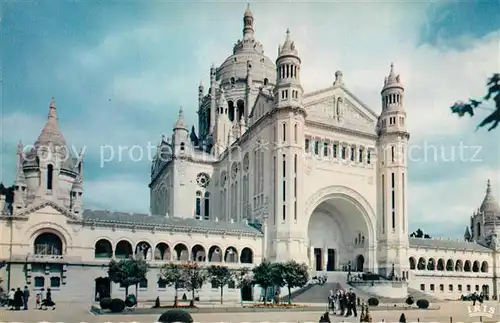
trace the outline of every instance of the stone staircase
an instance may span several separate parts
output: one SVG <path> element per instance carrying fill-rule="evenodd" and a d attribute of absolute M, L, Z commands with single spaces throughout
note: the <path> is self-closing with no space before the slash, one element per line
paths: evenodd
<path fill-rule="evenodd" d="M 431 295 L 426 293 L 419 290 L 408 287 L 408 292 L 410 297 L 411 296 L 414 298 L 415 302 L 420 299 L 426 299 L 430 302 L 442 302 L 442 300 L 440 300 Z"/>
<path fill-rule="evenodd" d="M 334 291 L 341 288 L 339 283 L 335 282 L 328 282 L 322 285 L 310 284 L 308 288 L 301 289 L 296 295 L 292 297 L 293 302 L 298 303 L 318 303 L 325 304 L 327 307 L 329 291 L 332 290 Z"/>

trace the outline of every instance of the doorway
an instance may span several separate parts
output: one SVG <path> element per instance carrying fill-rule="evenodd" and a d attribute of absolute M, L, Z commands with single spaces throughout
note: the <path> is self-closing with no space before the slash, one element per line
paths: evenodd
<path fill-rule="evenodd" d="M 242 301 L 253 301 L 253 287 L 250 285 L 244 285 L 241 289 L 241 297 Z"/>
<path fill-rule="evenodd" d="M 356 258 L 356 271 L 359 272 L 363 272 L 364 266 L 364 256 L 362 255 L 358 255 Z"/>
<path fill-rule="evenodd" d="M 95 301 L 100 301 L 100 299 L 105 298 L 109 298 L 111 293 L 111 282 L 109 278 L 107 277 L 100 277 L 95 279 Z"/>
<path fill-rule="evenodd" d="M 335 271 L 335 249 L 328 249 L 327 262 L 327 271 Z"/>
<path fill-rule="evenodd" d="M 314 248 L 315 263 L 316 265 L 316 271 L 322 271 L 323 269 L 322 262 L 322 249 L 320 248 Z"/>

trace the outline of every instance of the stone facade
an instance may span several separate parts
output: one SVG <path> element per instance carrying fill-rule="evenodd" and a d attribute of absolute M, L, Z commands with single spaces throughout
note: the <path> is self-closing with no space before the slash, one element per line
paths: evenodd
<path fill-rule="evenodd" d="M 9 287 L 29 285 L 35 290 L 51 286 L 63 299 L 92 300 L 106 273 L 106 264 L 113 258 L 124 258 L 142 253 L 151 266 L 147 279 L 139 287 L 139 293 L 147 298 L 172 296 L 173 291 L 158 283 L 158 267 L 167 262 L 197 261 L 204 265 L 214 263 L 227 265 L 232 268 L 251 267 L 265 259 L 276 261 L 294 260 L 307 263 L 312 272 L 357 271 L 368 271 L 387 276 L 404 277 L 396 293 L 403 294 L 407 286 L 434 294 L 442 298 L 455 298 L 475 290 L 497 295 L 497 240 L 495 216 L 500 215 L 498 206 L 489 188 L 482 207 L 474 216 L 463 242 L 408 238 L 408 174 L 406 146 L 410 137 L 406 127 L 403 85 L 392 64 L 381 90 L 382 111 L 380 116 L 360 101 L 344 84 L 342 71 L 337 71 L 331 87 L 305 94 L 300 81 L 302 65 L 298 50 L 288 29 L 275 62 L 268 58 L 254 36 L 254 17 L 248 8 L 244 15 L 243 37 L 234 46 L 232 55 L 219 67 L 211 66 L 209 90 L 199 85 L 198 130 L 186 124 L 182 107 L 171 137 L 162 137 L 151 166 L 149 214 L 136 214 L 83 209 L 83 154 L 72 156 L 64 149 L 66 142 L 59 128 L 55 102 L 50 103 L 48 120 L 32 150 L 25 152 L 19 143 L 17 174 L 12 202 L 0 195 L 0 259 L 8 264 L 0 272 Z M 479 271 L 468 271 L 459 266 L 450 270 L 437 269 L 442 259 L 451 260 L 454 264 L 479 263 Z M 220 292 L 206 285 L 200 293 L 202 299 L 217 299 Z M 240 299 L 242 293 L 231 284 L 225 294 L 227 299 Z M 434 258 L 436 269 L 418 270 L 417 261 L 422 258 L 426 264 Z M 112 294 L 119 296 L 123 292 L 120 286 L 111 286 Z M 468 285 L 458 282 L 465 277 Z"/>

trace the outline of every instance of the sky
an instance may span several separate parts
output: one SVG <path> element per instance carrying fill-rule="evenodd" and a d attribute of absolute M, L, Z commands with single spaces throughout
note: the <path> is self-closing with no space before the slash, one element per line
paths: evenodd
<path fill-rule="evenodd" d="M 162 134 L 170 135 L 181 105 L 184 109 L 187 121 L 196 125 L 197 93 L 200 82 L 209 85 L 209 69 L 213 62 L 218 66 L 231 54 L 234 43 L 242 36 L 242 17 L 247 3 L 206 1 L 188 2 L 150 1 L 104 2 L 48 1 L 4 2 L 1 14 L 2 57 L 0 182 L 12 184 L 16 169 L 16 146 L 20 139 L 27 146 L 35 141 L 45 122 L 51 97 L 56 99 L 60 125 L 67 141 L 77 151 L 85 147 L 85 208 L 148 213 L 150 161 L 147 151 L 158 143 Z M 302 82 L 306 92 L 331 86 L 336 70 L 342 70 L 346 87 L 376 112 L 380 112 L 380 91 L 392 61 L 405 87 L 405 104 L 411 145 L 418 147 L 410 158 L 408 190 L 410 229 L 420 228 L 433 236 L 461 237 L 469 222 L 469 217 L 480 205 L 484 196 L 487 179 L 491 179 L 495 196 L 500 199 L 500 158 L 499 131 L 476 130 L 476 126 L 489 111 L 492 105 L 486 105 L 475 118 L 459 118 L 451 114 L 449 108 L 455 101 L 484 96 L 488 77 L 500 70 L 500 1 L 380 2 L 275 1 L 263 2 L 249 1 L 255 20 L 256 37 L 272 60 L 276 59 L 278 45 L 284 40 L 286 28 L 290 29 L 302 60 Z M 129 149 L 135 145 L 142 147 L 145 156 L 129 158 Z M 101 164 L 102 155 L 111 160 Z"/>

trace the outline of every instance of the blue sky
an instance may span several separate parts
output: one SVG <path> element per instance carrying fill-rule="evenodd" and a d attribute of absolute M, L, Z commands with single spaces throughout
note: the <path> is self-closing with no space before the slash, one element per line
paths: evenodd
<path fill-rule="evenodd" d="M 163 134 L 170 135 L 179 106 L 183 106 L 189 123 L 196 123 L 197 87 L 201 80 L 207 86 L 209 69 L 212 62 L 219 66 L 231 52 L 234 42 L 241 37 L 242 17 L 246 3 L 210 2 L 103 2 L 45 1 L 47 2 L 5 2 L 2 11 L 2 149 L 0 153 L 1 182 L 12 183 L 15 172 L 15 148 L 19 138 L 26 144 L 33 143 L 44 124 L 50 98 L 55 95 L 62 129 L 67 140 L 77 148 L 86 147 L 85 170 L 85 207 L 147 212 L 149 203 L 148 183 L 150 166 L 147 158 L 135 163 L 126 156 L 100 166 L 101 147 L 109 145 L 117 152 L 118 146 L 155 145 Z M 462 234 L 470 214 L 482 202 L 487 178 L 492 179 L 496 196 L 500 196 L 500 151 L 497 132 L 474 131 L 479 119 L 458 119 L 450 114 L 448 107 L 457 100 L 484 95 L 487 76 L 499 71 L 500 5 L 498 1 L 421 3 L 411 2 L 387 3 L 275 2 L 250 2 L 255 17 L 256 35 L 273 61 L 286 29 L 290 27 L 303 61 L 302 78 L 306 92 L 326 87 L 333 82 L 335 70 L 342 69 L 347 87 L 376 112 L 380 112 L 379 95 L 383 80 L 392 60 L 406 87 L 406 105 L 413 144 L 433 152 L 431 146 L 439 149 L 435 160 L 429 152 L 426 161 L 421 150 L 410 165 L 410 224 L 413 229 L 420 227 L 431 234 L 458 236 Z M 464 149 L 466 158 L 444 161 L 440 152 L 458 154 L 460 143 L 469 147 Z M 475 162 L 471 161 L 473 153 L 480 149 Z"/>

